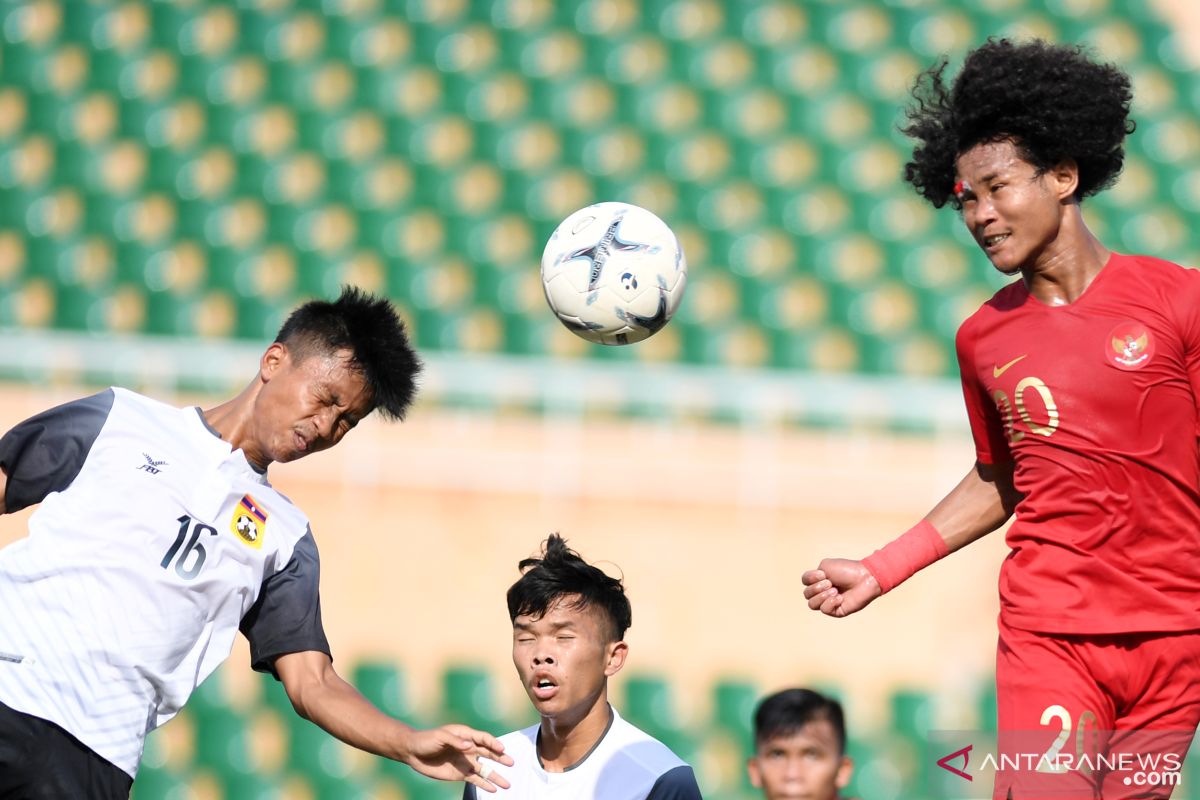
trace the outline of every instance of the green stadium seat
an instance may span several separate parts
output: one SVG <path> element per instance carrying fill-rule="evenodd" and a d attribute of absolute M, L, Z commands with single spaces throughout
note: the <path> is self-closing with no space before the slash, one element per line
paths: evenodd
<path fill-rule="evenodd" d="M 659 739 L 686 761 L 691 760 L 696 746 L 695 739 L 685 731 L 678 718 L 670 685 L 663 677 L 643 673 L 629 676 L 623 679 L 623 701 L 620 706 L 622 716 L 632 724 Z"/>
<path fill-rule="evenodd" d="M 447 667 L 441 675 L 442 695 L 442 707 L 441 716 L 447 721 L 455 721 L 478 729 L 490 731 L 501 731 L 510 729 L 499 707 L 491 673 L 485 669 L 469 665 L 461 664 Z"/>
<path fill-rule="evenodd" d="M 890 700 L 890 729 L 892 733 L 912 741 L 922 741 L 933 727 L 934 721 L 934 702 L 932 696 L 924 692 L 910 689 L 898 689 L 892 693 Z"/>
<path fill-rule="evenodd" d="M 558 223 L 570 213 L 592 202 L 595 198 L 592 182 L 586 174 L 576 168 L 561 168 L 533 181 L 525 199 L 525 210 L 535 221 L 547 223 Z"/>
<path fill-rule="evenodd" d="M 195 721 L 195 764 L 219 775 L 237 774 L 242 775 L 254 774 L 256 767 L 253 758 L 253 744 L 248 717 L 230 708 L 219 709 L 209 705 Z"/>
<path fill-rule="evenodd" d="M 877 372 L 917 378 L 930 378 L 949 377 L 957 374 L 956 363 L 948 355 L 942 339 L 923 332 L 906 331 L 894 336 L 867 339 L 868 365 Z"/>
<path fill-rule="evenodd" d="M 928 241 L 935 224 L 936 211 L 912 191 L 902 188 L 868 203 L 869 211 L 866 221 L 866 229 L 882 241 L 901 244 L 903 253 L 910 247 Z"/>
<path fill-rule="evenodd" d="M 1120 228 L 1120 239 L 1124 252 L 1137 253 L 1150 253 L 1179 250 L 1188 242 L 1192 228 L 1189 220 L 1175 209 L 1164 204 L 1152 206 L 1143 212 L 1132 215 Z"/>
<path fill-rule="evenodd" d="M 693 87 L 682 82 L 671 81 L 659 84 L 640 90 L 637 105 L 637 122 L 652 132 L 671 137 L 690 132 L 700 124 L 703 111 L 703 101 L 699 92 Z M 701 133 L 689 138 L 695 139 L 712 133 Z"/>
<path fill-rule="evenodd" d="M 826 183 L 817 183 L 802 188 L 784 207 L 781 214 L 784 227 L 790 231 L 814 242 L 823 242 L 847 228 L 852 219 L 852 208 L 846 194 L 834 185 Z"/>
<path fill-rule="evenodd" d="M 977 28 L 971 15 L 962 10 L 951 8 L 925 10 L 907 15 L 907 23 L 903 32 L 912 51 L 923 60 L 931 61 L 946 54 L 962 55 L 970 48 L 978 45 L 983 36 Z"/>
<path fill-rule="evenodd" d="M 786 332 L 810 330 L 825 324 L 829 318 L 831 303 L 828 289 L 824 283 L 808 275 L 788 276 L 779 282 L 761 283 L 754 291 L 747 290 L 746 298 L 754 302 L 744 302 L 745 314 L 751 318 L 760 320 L 768 329 Z"/>
<path fill-rule="evenodd" d="M 503 132 L 497 140 L 495 156 L 499 165 L 505 169 L 534 174 L 541 173 L 557 165 L 560 161 L 563 149 L 561 134 L 552 126 L 543 121 L 532 120 L 521 122 Z"/>
<path fill-rule="evenodd" d="M 893 33 L 893 22 L 887 11 L 878 6 L 865 3 L 853 3 L 837 11 L 830 19 L 825 29 L 826 39 L 834 48 L 842 52 L 864 56 L 881 50 L 890 43 Z"/>
<path fill-rule="evenodd" d="M 670 51 L 662 40 L 652 36 L 640 35 L 612 41 L 604 61 L 604 72 L 606 77 L 618 84 L 638 86 L 651 86 L 667 76 L 671 60 Z"/>
<path fill-rule="evenodd" d="M 770 49 L 778 49 L 787 47 L 798 41 L 804 40 L 810 32 L 810 21 L 805 6 L 779 0 L 756 4 L 745 14 L 740 31 L 747 41 L 757 46 Z"/>
<path fill-rule="evenodd" d="M 227 774 L 221 775 L 221 786 L 223 793 L 223 800 L 284 800 L 287 796 L 277 777 L 265 776 L 257 773 L 243 774 Z"/>
<path fill-rule="evenodd" d="M 745 86 L 754 76 L 756 67 L 755 52 L 744 43 L 735 39 L 723 38 L 696 46 L 690 58 L 688 72 L 689 81 L 705 89 L 725 93 L 733 93 Z"/>
<path fill-rule="evenodd" d="M 185 796 L 190 778 L 190 772 L 149 765 L 143 763 L 133 784 L 130 796 L 131 800 L 157 800 Z"/>
<path fill-rule="evenodd" d="M 859 339 L 843 328 L 832 325 L 823 325 L 819 327 L 782 331 L 774 335 L 773 349 L 776 366 L 787 369 L 807 370 L 819 373 L 849 373 L 862 368 L 864 359 Z"/>
<path fill-rule="evenodd" d="M 287 721 L 287 748 L 286 765 L 289 772 L 303 776 L 315 785 L 320 796 L 332 796 L 325 794 L 334 787 L 349 782 L 354 772 L 348 754 L 349 748 L 316 725 L 293 714 Z"/>
<path fill-rule="evenodd" d="M 978 717 L 977 724 L 982 731 L 994 732 L 997 728 L 998 706 L 995 681 L 990 678 L 980 684 L 976 705 Z"/>
<path fill-rule="evenodd" d="M 623 716 L 635 725 L 649 731 L 673 730 L 678 728 L 680 721 L 676 715 L 670 684 L 664 677 L 646 674 L 627 675 L 623 680 L 623 702 L 620 707 Z"/>
<path fill-rule="evenodd" d="M 719 679 L 714 685 L 712 691 L 713 715 L 713 725 L 718 728 L 732 735 L 743 748 L 743 753 L 749 754 L 753 748 L 753 714 L 761 694 L 752 682 L 736 679 Z"/>
<path fill-rule="evenodd" d="M 364 696 L 385 713 L 413 724 L 417 716 L 409 700 L 404 670 L 392 662 L 367 660 L 358 662 L 351 671 L 351 682 Z"/>
<path fill-rule="evenodd" d="M 1036 11 L 1031 11 L 1010 19 L 999 31 L 1000 35 L 1010 38 L 1019 39 L 1039 38 L 1051 41 L 1061 41 L 1063 37 L 1058 23 L 1051 17 Z"/>

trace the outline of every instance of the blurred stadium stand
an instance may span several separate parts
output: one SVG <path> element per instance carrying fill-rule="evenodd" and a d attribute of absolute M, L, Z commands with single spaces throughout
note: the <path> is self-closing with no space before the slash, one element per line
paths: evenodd
<path fill-rule="evenodd" d="M 1199 252 L 1191 231 L 1200 219 L 1200 126 L 1190 112 L 1199 89 L 1168 28 L 1139 2 L 998 0 L 903 2 L 719 2 L 715 0 L 495 0 L 196 2 L 34 0 L 3 5 L 0 71 L 0 327 L 102 337 L 139 335 L 262 342 L 297 299 L 331 295 L 343 281 L 386 292 L 400 304 L 442 377 L 431 402 L 556 408 L 566 401 L 535 389 L 504 397 L 505 380 L 483 395 L 460 356 L 542 376 L 566 362 L 618 367 L 614 376 L 662 374 L 640 363 L 705 366 L 687 374 L 713 388 L 699 413 L 734 420 L 769 414 L 802 423 L 868 422 L 929 429 L 945 423 L 940 404 L 912 419 L 902 409 L 928 405 L 898 401 L 880 409 L 856 376 L 872 375 L 893 399 L 924 385 L 953 402 L 955 327 L 1002 279 L 980 263 L 953 214 L 929 210 L 898 180 L 906 149 L 895 125 L 913 74 L 942 52 L 957 56 L 988 34 L 1035 34 L 1090 43 L 1135 74 L 1139 124 L 1121 184 L 1088 204 L 1088 219 L 1112 246 L 1195 263 Z M 594 348 L 568 334 L 545 310 L 536 267 L 542 242 L 559 218 L 587 202 L 616 197 L 649 207 L 677 228 L 693 268 L 689 294 L 675 323 L 639 348 Z M 172 364 L 165 378 L 102 358 L 89 368 L 119 378 L 204 386 L 191 361 Z M 683 378 L 673 375 L 657 405 L 631 389 L 610 389 L 607 404 L 625 413 L 645 413 L 670 402 Z M 723 384 L 729 372 L 783 387 L 783 407 L 754 406 L 747 386 Z M 3 376 L 25 380 L 51 378 L 14 346 L 0 361 Z M 787 397 L 835 398 L 805 405 Z"/>
<path fill-rule="evenodd" d="M 1139 0 L 893 0 L 889 2 L 665 0 L 246 0 L 242 2 L 5 0 L 0 18 L 0 378 L 39 385 L 112 382 L 157 389 L 216 392 L 236 384 L 293 303 L 352 283 L 389 294 L 402 308 L 431 364 L 424 402 L 486 409 L 651 415 L 926 431 L 962 425 L 952 345 L 956 325 L 1000 284 L 950 214 L 924 207 L 898 178 L 907 151 L 895 125 L 913 75 L 942 52 L 955 58 L 990 34 L 1035 35 L 1090 44 L 1132 72 L 1138 125 L 1120 184 L 1086 204 L 1088 221 L 1110 246 L 1197 264 L 1200 215 L 1200 82 L 1171 29 Z M 289 711 L 276 690 L 236 705 L 213 679 L 175 722 L 151 737 L 135 798 L 444 798 L 458 793 L 377 761 L 357 759 Z M 677 319 L 649 342 L 626 348 L 591 347 L 562 328 L 545 307 L 536 267 L 542 243 L 560 217 L 587 203 L 613 198 L 644 205 L 676 227 L 691 263 L 690 289 Z M 710 798 L 744 799 L 748 712 L 757 687 L 734 678 L 712 685 L 707 720 L 676 718 L 669 678 L 644 674 L 621 681 L 626 714 L 694 758 Z M 357 684 L 383 708 L 410 717 L 513 728 L 529 719 L 496 706 L 488 671 L 448 665 L 437 703 L 413 703 L 398 664 L 360 663 Z M 920 768 L 911 748 L 928 722 L 928 698 L 897 689 L 887 727 L 852 735 L 859 769 L 853 794 L 877 800 L 920 797 Z M 981 726 L 995 700 L 980 688 Z"/>

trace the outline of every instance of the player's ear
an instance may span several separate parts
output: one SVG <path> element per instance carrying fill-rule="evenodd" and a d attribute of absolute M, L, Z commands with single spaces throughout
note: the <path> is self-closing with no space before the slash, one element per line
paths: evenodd
<path fill-rule="evenodd" d="M 1077 162 L 1072 159 L 1066 159 L 1050 169 L 1047 174 L 1052 182 L 1053 189 L 1060 201 L 1073 197 L 1079 185 L 1079 170 Z"/>
<path fill-rule="evenodd" d="M 274 342 L 269 346 L 260 359 L 260 375 L 264 381 L 269 381 L 282 367 L 288 359 L 288 352 L 286 346 L 279 342 Z"/>
<path fill-rule="evenodd" d="M 617 641 L 607 645 L 607 655 L 605 669 L 605 677 L 611 677 L 621 670 L 625 662 L 628 651 L 628 645 L 623 641 Z"/>
<path fill-rule="evenodd" d="M 842 759 L 835 777 L 835 781 L 836 785 L 839 790 L 844 789 L 848 786 L 853 774 L 853 762 L 850 757 L 844 755 Z"/>
<path fill-rule="evenodd" d="M 750 782 L 753 787 L 758 789 L 762 789 L 762 776 L 757 756 L 752 756 L 747 761 L 747 770 Z"/>

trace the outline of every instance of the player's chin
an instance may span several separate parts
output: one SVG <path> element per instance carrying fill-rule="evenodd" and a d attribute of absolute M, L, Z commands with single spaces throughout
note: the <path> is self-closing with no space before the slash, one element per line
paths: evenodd
<path fill-rule="evenodd" d="M 539 715 L 543 717 L 553 717 L 562 711 L 563 706 L 556 696 L 548 699 L 540 699 L 531 692 L 526 692 L 531 704 Z"/>

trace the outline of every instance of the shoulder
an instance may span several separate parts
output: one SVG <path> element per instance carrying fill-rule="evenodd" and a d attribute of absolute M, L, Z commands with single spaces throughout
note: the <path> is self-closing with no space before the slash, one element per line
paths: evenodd
<path fill-rule="evenodd" d="M 500 742 L 504 744 L 506 752 L 511 755 L 510 748 L 516 748 L 523 751 L 532 750 L 536 748 L 537 733 L 540 726 L 537 723 L 524 729 L 516 730 L 498 737 Z"/>
<path fill-rule="evenodd" d="M 614 711 L 615 717 L 612 728 L 606 738 L 607 748 L 617 751 L 613 756 L 618 756 L 635 769 L 657 775 L 688 765 L 666 745 L 623 719 Z"/>
<path fill-rule="evenodd" d="M 1016 309 L 1023 305 L 1028 297 L 1028 292 L 1021 280 L 1017 279 L 997 291 L 961 324 L 956 335 L 956 343 L 961 347 L 979 337 L 998 314 Z"/>
<path fill-rule="evenodd" d="M 111 393 L 113 407 L 127 413 L 154 416 L 179 416 L 184 410 L 161 401 L 121 387 L 110 387 L 106 392 Z"/>
<path fill-rule="evenodd" d="M 513 759 L 514 765 L 510 767 L 492 761 L 494 771 L 514 784 L 522 780 L 521 774 L 530 775 L 541 768 L 536 754 L 537 724 L 527 728 L 511 732 L 498 737 L 504 748 L 504 753 Z"/>
<path fill-rule="evenodd" d="M 702 796 L 692 768 L 686 765 L 682 765 L 662 773 L 652 787 L 645 800 L 699 800 Z"/>
<path fill-rule="evenodd" d="M 1200 285 L 1200 271 L 1160 258 L 1143 255 L 1123 255 L 1114 253 L 1112 258 L 1117 265 L 1121 266 L 1128 275 L 1140 283 L 1148 282 L 1172 287 L 1184 285 Z"/>

